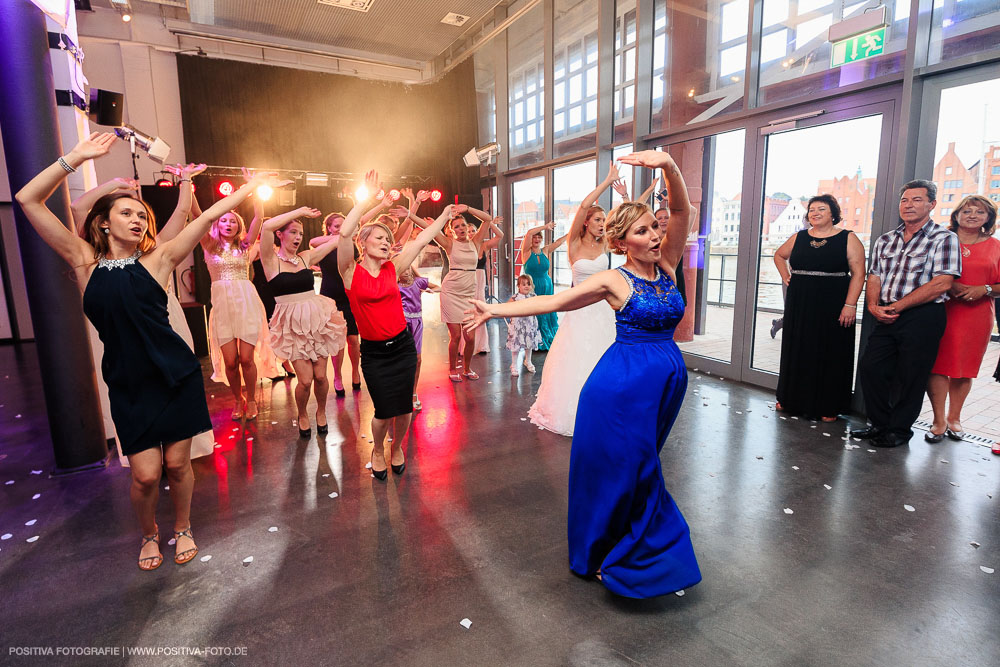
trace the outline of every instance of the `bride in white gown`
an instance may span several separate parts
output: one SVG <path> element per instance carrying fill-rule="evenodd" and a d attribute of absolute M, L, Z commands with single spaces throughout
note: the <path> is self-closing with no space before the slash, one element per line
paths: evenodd
<path fill-rule="evenodd" d="M 535 401 L 528 413 L 531 423 L 562 435 L 572 436 L 580 391 L 596 364 L 615 339 L 616 323 L 614 311 L 604 300 L 565 314 L 545 359 L 540 387 Z M 612 161 L 607 178 L 585 198 L 578 208 L 568 234 L 568 255 L 572 271 L 573 285 L 577 285 L 597 273 L 610 268 L 604 237 L 605 211 L 595 204 L 597 198 L 620 177 L 617 168 Z"/>

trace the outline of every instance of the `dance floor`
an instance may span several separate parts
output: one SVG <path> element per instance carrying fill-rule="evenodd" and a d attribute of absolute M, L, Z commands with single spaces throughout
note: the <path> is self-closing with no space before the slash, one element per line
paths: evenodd
<path fill-rule="evenodd" d="M 372 406 L 365 393 L 329 400 L 330 434 L 299 440 L 293 421 L 293 381 L 262 382 L 260 419 L 245 426 L 230 421 L 231 399 L 222 385 L 208 384 L 218 449 L 195 463 L 193 526 L 201 554 L 185 567 L 173 564 L 173 546 L 162 545 L 166 560 L 154 573 L 138 571 L 139 531 L 128 500 L 129 473 L 116 460 L 102 471 L 51 478 L 52 456 L 34 345 L 0 346 L 0 664 L 145 665 L 695 665 L 998 665 L 1000 657 L 1000 459 L 976 442 L 926 444 L 919 431 L 908 448 L 875 451 L 845 436 L 846 423 L 824 424 L 777 416 L 767 392 L 692 372 L 686 403 L 661 454 L 666 484 L 689 522 L 704 581 L 680 595 L 642 601 L 615 598 L 595 582 L 574 577 L 568 569 L 565 530 L 570 440 L 536 428 L 524 419 L 542 374 L 509 377 L 509 355 L 498 343 L 502 325 L 493 324 L 493 354 L 478 358 L 482 380 L 453 385 L 446 378 L 443 327 L 428 327 L 420 394 L 424 404 L 406 444 L 407 473 L 380 483 L 367 472 Z M 164 487 L 159 506 L 161 533 L 173 527 L 168 492 Z M 81 656 L 85 650 L 117 651 L 119 655 Z M 60 650 L 43 658 L 25 654 Z"/>

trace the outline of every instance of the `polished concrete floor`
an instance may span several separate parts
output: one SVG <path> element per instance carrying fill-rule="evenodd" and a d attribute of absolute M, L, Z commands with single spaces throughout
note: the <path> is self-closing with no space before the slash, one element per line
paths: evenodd
<path fill-rule="evenodd" d="M 330 435 L 301 441 L 292 423 L 292 382 L 263 383 L 260 419 L 244 428 L 227 419 L 231 405 L 223 386 L 210 385 L 217 453 L 195 462 L 194 530 L 202 553 L 191 564 L 175 566 L 170 545 L 164 565 L 150 574 L 136 569 L 139 534 L 128 500 L 129 473 L 114 462 L 107 470 L 55 478 L 33 345 L 0 348 L 0 573 L 0 664 L 511 665 L 1000 665 L 1000 538 L 1000 458 L 974 443 L 925 444 L 919 432 L 908 448 L 874 451 L 843 436 L 846 423 L 820 424 L 777 416 L 763 391 L 691 372 L 690 392 L 662 455 L 666 483 L 689 522 L 704 581 L 684 594 L 643 601 L 621 599 L 568 571 L 565 536 L 569 439 L 539 430 L 523 419 L 541 374 L 510 378 L 506 350 L 479 358 L 483 380 L 452 385 L 445 376 L 443 332 L 433 326 L 425 341 L 424 410 L 415 420 L 408 443 L 406 475 L 378 483 L 366 470 L 371 405 L 365 393 L 330 400 Z M 160 648 L 157 657 L 24 656 L 29 647 Z M 172 525 L 168 490 L 160 499 L 160 526 Z M 240 655 L 182 655 L 206 647 Z"/>

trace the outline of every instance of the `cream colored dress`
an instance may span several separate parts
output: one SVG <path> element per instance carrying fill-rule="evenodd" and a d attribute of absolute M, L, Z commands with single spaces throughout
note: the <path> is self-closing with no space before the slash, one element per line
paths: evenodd
<path fill-rule="evenodd" d="M 443 322 L 460 324 L 465 317 L 465 313 L 473 307 L 472 302 L 476 294 L 476 266 L 478 262 L 478 254 L 475 244 L 471 241 L 453 241 L 451 251 L 448 256 L 450 266 L 447 274 L 442 282 L 440 296 L 441 318 Z"/>

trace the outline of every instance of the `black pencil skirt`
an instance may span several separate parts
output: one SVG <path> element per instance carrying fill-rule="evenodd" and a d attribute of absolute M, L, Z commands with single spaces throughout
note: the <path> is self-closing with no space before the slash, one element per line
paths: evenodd
<path fill-rule="evenodd" d="M 360 345 L 361 369 L 375 408 L 374 416 L 378 419 L 387 419 L 412 412 L 412 400 L 417 364 L 417 354 L 413 338 L 408 329 L 404 330 L 393 338 L 382 341 L 372 341 L 361 338 Z"/>

